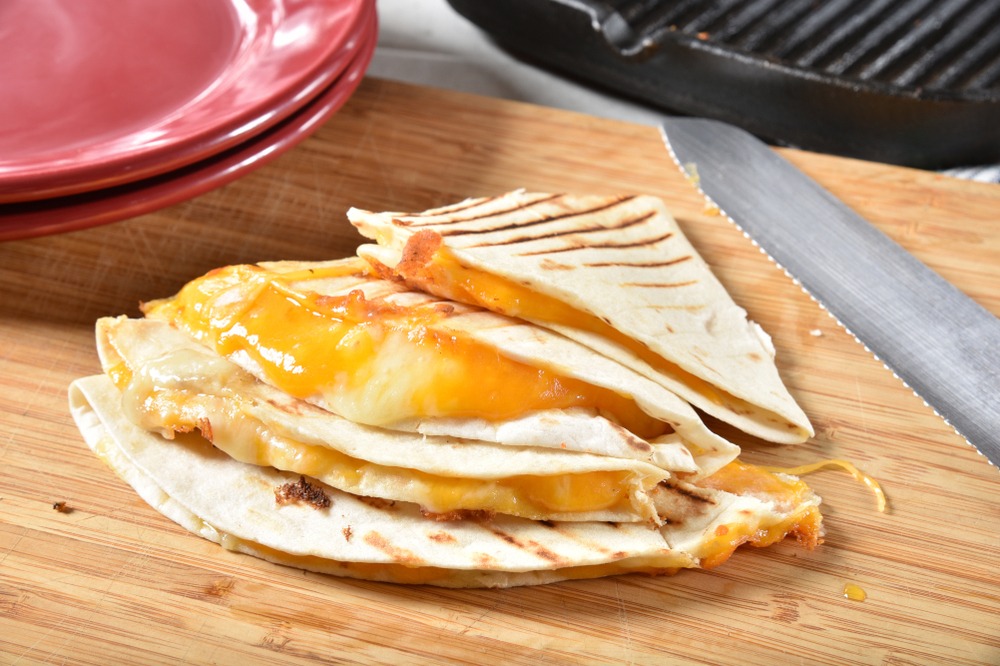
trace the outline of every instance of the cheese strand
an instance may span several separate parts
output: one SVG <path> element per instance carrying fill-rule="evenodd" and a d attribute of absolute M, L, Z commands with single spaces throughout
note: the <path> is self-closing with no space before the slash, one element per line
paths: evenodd
<path fill-rule="evenodd" d="M 848 461 L 840 459 L 829 459 L 792 468 L 764 467 L 767 471 L 788 474 L 796 476 L 812 473 L 821 469 L 832 467 L 839 468 L 849 473 L 858 481 L 866 485 L 876 496 L 878 511 L 884 513 L 887 506 L 887 499 L 877 480 L 861 471 Z"/>

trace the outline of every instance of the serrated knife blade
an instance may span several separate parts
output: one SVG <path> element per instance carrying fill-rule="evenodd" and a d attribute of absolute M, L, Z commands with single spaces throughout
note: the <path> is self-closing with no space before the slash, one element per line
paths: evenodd
<path fill-rule="evenodd" d="M 1000 467 L 1000 319 L 970 299 L 773 150 L 746 131 L 718 121 L 696 118 L 667 118 L 661 125 L 662 136 L 675 162 L 709 200 L 894 373 L 996 467 Z"/>

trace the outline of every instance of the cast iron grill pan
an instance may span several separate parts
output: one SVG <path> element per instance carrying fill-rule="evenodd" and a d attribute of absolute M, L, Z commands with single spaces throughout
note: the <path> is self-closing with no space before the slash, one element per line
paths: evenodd
<path fill-rule="evenodd" d="M 491 35 L 499 45 L 527 60 L 569 76 L 629 96 L 668 112 L 712 117 L 739 125 L 772 142 L 813 150 L 921 168 L 942 168 L 1000 162 L 1000 0 L 447 0 L 456 11 Z"/>

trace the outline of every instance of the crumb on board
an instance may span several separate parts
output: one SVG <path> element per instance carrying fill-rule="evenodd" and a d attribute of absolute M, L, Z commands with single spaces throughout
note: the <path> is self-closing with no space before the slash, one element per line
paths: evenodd
<path fill-rule="evenodd" d="M 52 504 L 52 509 L 58 512 L 67 514 L 71 513 L 73 509 L 68 505 L 66 501 L 57 501 Z"/>
<path fill-rule="evenodd" d="M 822 330 L 818 329 L 813 329 L 809 331 L 809 334 L 814 337 L 821 337 L 823 334 Z"/>

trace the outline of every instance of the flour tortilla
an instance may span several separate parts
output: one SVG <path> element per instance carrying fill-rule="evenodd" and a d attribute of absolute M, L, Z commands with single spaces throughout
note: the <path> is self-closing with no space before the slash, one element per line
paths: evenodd
<path fill-rule="evenodd" d="M 496 350 L 502 356 L 604 388 L 633 399 L 643 412 L 670 425 L 674 433 L 648 442 L 599 415 L 578 410 L 547 410 L 500 422 L 433 417 L 397 421 L 382 427 L 430 435 L 459 437 L 515 446 L 537 446 L 641 460 L 675 471 L 687 471 L 696 476 L 709 475 L 737 457 L 740 448 L 710 430 L 690 405 L 653 381 L 611 359 L 552 331 L 515 319 L 410 290 L 400 283 L 340 269 L 367 265 L 358 258 L 328 262 L 273 262 L 259 264 L 260 268 L 274 276 L 299 275 L 288 284 L 295 293 L 336 297 L 360 290 L 370 302 L 382 301 L 415 309 L 433 310 L 446 305 L 451 313 L 432 326 L 447 335 L 464 336 Z M 378 404 L 383 391 L 395 390 L 420 377 L 395 370 L 366 386 L 365 393 L 356 399 L 368 409 Z M 252 295 L 245 284 L 222 279 L 217 286 L 207 282 L 205 287 L 224 308 L 237 308 Z M 355 405 L 334 391 L 305 398 L 310 402 L 327 410 L 350 418 Z M 266 372 L 248 356 L 235 352 L 228 359 L 266 383 Z M 152 304 L 146 317 L 157 319 L 166 300 Z"/>
<path fill-rule="evenodd" d="M 363 235 L 376 240 L 380 246 L 361 246 L 359 254 L 377 264 L 396 267 L 409 240 L 419 232 L 434 232 L 458 262 L 465 267 L 496 275 L 537 293 L 550 296 L 598 318 L 684 371 L 679 373 L 660 366 L 654 368 L 633 351 L 601 335 L 537 318 L 533 321 L 581 343 L 655 381 L 702 410 L 757 437 L 780 443 L 802 442 L 813 434 L 811 425 L 782 382 L 773 360 L 774 351 L 766 334 L 737 306 L 687 239 L 660 199 L 648 196 L 568 196 L 515 191 L 501 196 L 473 199 L 420 213 L 372 212 L 352 208 L 347 216 Z M 419 271 L 403 275 L 413 287 L 458 300 L 460 295 L 420 276 Z M 715 387 L 715 398 L 685 379 L 685 372 L 701 378 Z"/>
<path fill-rule="evenodd" d="M 227 548 L 290 566 L 342 576 L 400 583 L 418 583 L 452 587 L 507 587 L 632 572 L 663 573 L 700 566 L 708 550 L 717 548 L 718 534 L 736 524 L 751 532 L 790 520 L 814 509 L 819 500 L 810 495 L 790 511 L 768 500 L 718 491 L 698 491 L 703 497 L 680 506 L 674 523 L 655 530 L 644 525 L 601 522 L 563 523 L 497 516 L 491 521 L 435 521 L 422 516 L 416 506 L 400 502 L 389 505 L 339 491 L 314 481 L 332 501 L 328 508 L 276 503 L 275 488 L 299 480 L 297 475 L 235 461 L 192 433 L 169 440 L 134 425 L 122 412 L 117 391 L 105 375 L 79 379 L 69 387 L 70 410 L 88 446 L 151 506 L 190 531 Z"/>

